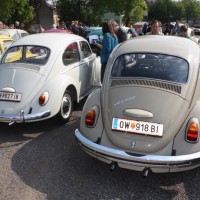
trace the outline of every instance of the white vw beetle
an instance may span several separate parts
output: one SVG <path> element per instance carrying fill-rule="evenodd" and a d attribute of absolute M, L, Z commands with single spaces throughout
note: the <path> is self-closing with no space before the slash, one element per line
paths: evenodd
<path fill-rule="evenodd" d="M 48 33 L 31 35 L 22 38 L 11 45 L 4 54 L 1 59 L 0 70 L 0 122 L 7 122 L 11 124 L 17 122 L 28 122 L 41 120 L 56 116 L 62 124 L 69 120 L 73 107 L 73 101 L 79 102 L 84 97 L 90 93 L 95 88 L 99 86 L 100 80 L 99 65 L 96 65 L 96 57 L 92 52 L 88 43 L 84 38 L 71 34 L 56 33 L 54 34 Z"/>
<path fill-rule="evenodd" d="M 200 58 L 200 48 L 196 43 L 189 39 L 179 37 L 165 36 L 145 36 L 129 40 L 117 46 L 111 55 L 108 63 L 102 88 L 98 89 L 91 94 L 85 103 L 81 119 L 80 130 L 76 130 L 75 135 L 78 141 L 87 153 L 105 162 L 112 164 L 112 169 L 116 166 L 140 171 L 144 171 L 144 175 L 147 175 L 149 171 L 160 173 L 165 172 L 177 172 L 191 169 L 200 165 L 200 143 L 199 139 L 200 129 L 199 125 L 200 119 L 200 72 L 199 68 Z"/>

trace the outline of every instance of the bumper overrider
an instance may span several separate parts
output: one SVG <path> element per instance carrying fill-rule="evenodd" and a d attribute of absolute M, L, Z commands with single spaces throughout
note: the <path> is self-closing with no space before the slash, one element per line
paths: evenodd
<path fill-rule="evenodd" d="M 89 140 L 81 134 L 79 130 L 75 130 L 75 136 L 78 141 L 78 142 L 82 147 L 84 151 L 85 151 L 92 156 L 98 159 L 108 163 L 117 163 L 119 167 L 135 170 L 142 171 L 148 168 L 149 169 L 154 172 L 162 173 L 165 172 L 177 172 L 192 169 L 199 166 L 200 164 L 200 152 L 190 154 L 186 155 L 172 156 L 147 155 L 132 155 L 124 151 L 110 148 L 97 144 Z"/>
<path fill-rule="evenodd" d="M 0 122 L 6 122 L 10 124 L 10 125 L 14 123 L 21 123 L 35 121 L 44 119 L 48 117 L 49 115 L 50 117 L 51 112 L 52 111 L 48 110 L 43 112 L 31 114 L 24 114 L 23 110 L 22 112 L 21 110 L 20 114 L 15 115 L 9 114 L 0 114 Z"/>

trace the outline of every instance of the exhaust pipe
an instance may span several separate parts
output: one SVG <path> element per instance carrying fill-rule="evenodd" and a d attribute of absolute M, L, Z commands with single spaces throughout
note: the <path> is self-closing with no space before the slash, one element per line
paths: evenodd
<path fill-rule="evenodd" d="M 111 164 L 110 171 L 114 171 L 117 166 L 117 163 L 116 162 L 112 162 Z"/>
<path fill-rule="evenodd" d="M 151 170 L 150 168 L 145 168 L 143 171 L 143 177 L 146 178 Z"/>

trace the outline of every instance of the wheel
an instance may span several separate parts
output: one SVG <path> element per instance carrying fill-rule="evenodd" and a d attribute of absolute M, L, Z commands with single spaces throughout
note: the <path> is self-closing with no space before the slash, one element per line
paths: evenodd
<path fill-rule="evenodd" d="M 58 123 L 60 124 L 64 124 L 68 122 L 72 113 L 73 109 L 73 96 L 71 91 L 70 90 L 66 90 L 62 98 L 60 109 L 56 117 L 57 117 Z"/>

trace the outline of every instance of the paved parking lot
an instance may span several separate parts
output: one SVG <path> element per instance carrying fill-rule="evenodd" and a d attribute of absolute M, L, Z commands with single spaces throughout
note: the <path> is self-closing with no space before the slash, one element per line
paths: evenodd
<path fill-rule="evenodd" d="M 186 172 L 174 174 L 149 174 L 148 178 L 143 178 L 143 173 L 131 171 L 118 168 L 113 172 L 111 172 L 109 166 L 91 157 L 84 153 L 76 142 L 74 136 L 74 130 L 79 127 L 82 106 L 80 106 L 74 113 L 69 123 L 63 126 L 58 126 L 54 124 L 52 120 L 36 123 L 16 125 L 9 127 L 4 124 L 0 124 L 0 200 L 26 200 L 45 199 L 56 200 L 71 199 L 80 200 L 84 199 L 89 200 L 98 199 L 102 200 L 145 199 L 199 199 L 200 175 L 200 168 Z"/>

